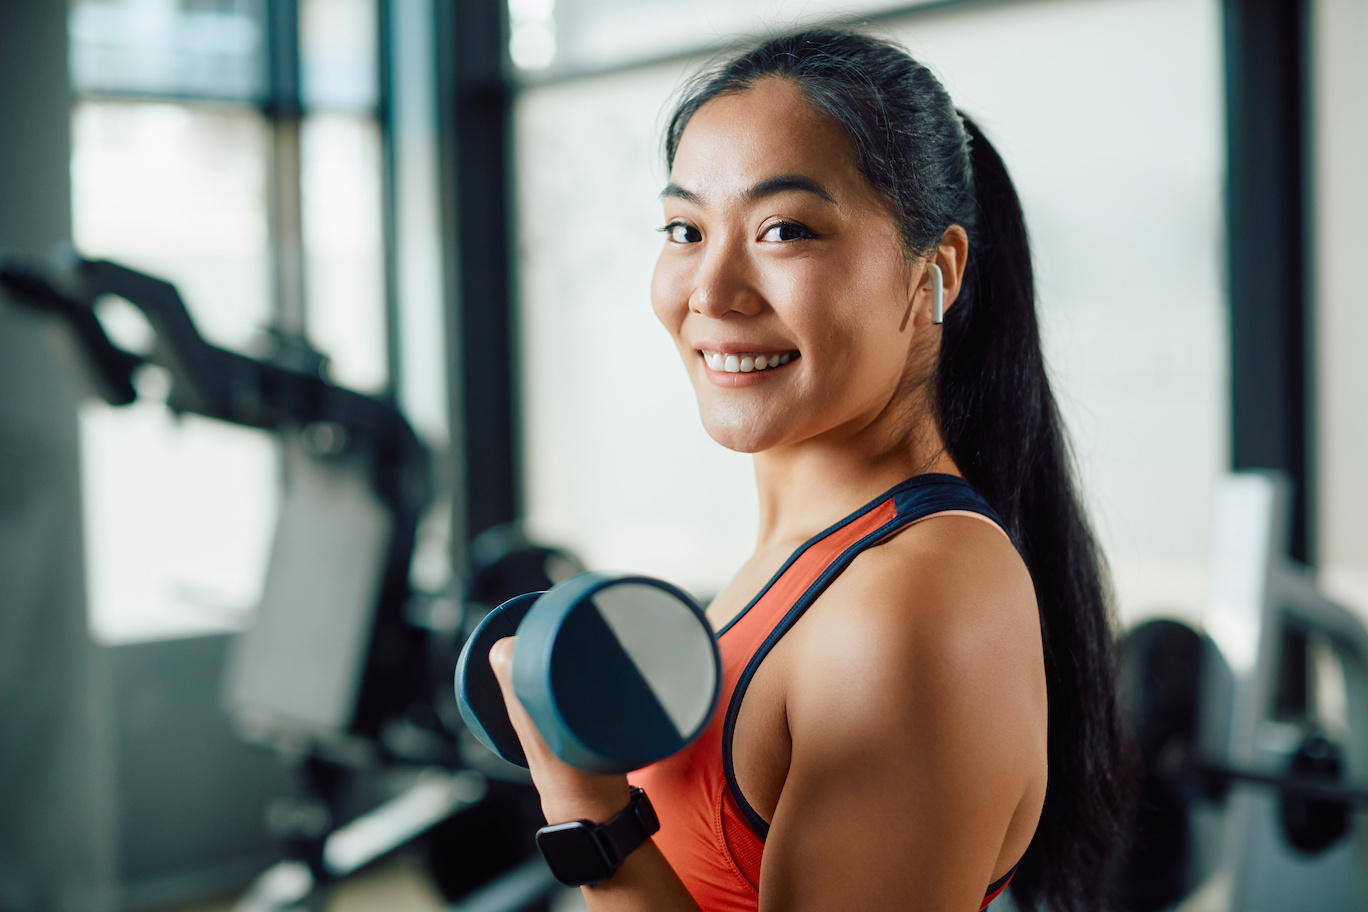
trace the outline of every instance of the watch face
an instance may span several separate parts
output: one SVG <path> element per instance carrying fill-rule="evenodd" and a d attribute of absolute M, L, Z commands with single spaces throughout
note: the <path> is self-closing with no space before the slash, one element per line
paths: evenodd
<path fill-rule="evenodd" d="M 536 835 L 536 841 L 555 879 L 566 885 L 573 886 L 597 883 L 609 879 L 614 872 L 590 828 L 582 820 L 542 828 Z"/>
<path fill-rule="evenodd" d="M 648 837 L 659 831 L 660 827 L 659 821 L 653 807 L 643 790 L 633 788 L 633 797 L 636 816 L 641 825 L 644 834 Z"/>

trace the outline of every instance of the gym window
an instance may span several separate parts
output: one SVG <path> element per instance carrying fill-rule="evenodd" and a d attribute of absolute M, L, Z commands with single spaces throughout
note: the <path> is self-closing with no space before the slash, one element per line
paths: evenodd
<path fill-rule="evenodd" d="M 204 336 L 213 343 L 261 357 L 271 349 L 273 333 L 302 334 L 326 355 L 333 381 L 374 393 L 389 388 L 391 304 L 387 293 L 385 132 L 381 104 L 381 34 L 378 0 L 72 0 L 69 20 L 72 103 L 73 236 L 82 255 L 118 261 L 175 283 Z M 227 629 L 244 624 L 258 598 L 276 515 L 280 468 L 271 435 L 190 416 L 174 418 L 163 405 L 166 381 L 154 371 L 142 372 L 139 402 L 119 410 L 90 400 L 82 408 L 82 451 L 91 629 L 98 639 L 117 642 Z M 105 314 L 120 344 L 136 349 L 145 329 L 133 308 L 111 303 Z"/>

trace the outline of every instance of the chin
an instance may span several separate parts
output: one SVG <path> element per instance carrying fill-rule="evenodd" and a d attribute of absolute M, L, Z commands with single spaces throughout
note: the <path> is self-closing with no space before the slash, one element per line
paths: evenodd
<path fill-rule="evenodd" d="M 705 430 L 714 441 L 726 448 L 740 453 L 753 454 L 770 448 L 781 442 L 776 434 L 769 430 L 764 422 L 743 410 L 701 410 L 700 415 Z"/>
<path fill-rule="evenodd" d="M 770 447 L 740 434 L 724 431 L 719 433 L 710 429 L 707 431 L 714 441 L 726 448 L 739 453 L 754 454 L 769 448 Z"/>

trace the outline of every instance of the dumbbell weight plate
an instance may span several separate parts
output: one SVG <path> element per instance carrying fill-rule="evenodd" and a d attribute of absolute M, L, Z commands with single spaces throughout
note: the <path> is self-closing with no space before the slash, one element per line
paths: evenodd
<path fill-rule="evenodd" d="M 1120 912 L 1154 912 L 1172 907 L 1187 892 L 1192 840 L 1194 789 L 1167 766 L 1168 757 L 1190 755 L 1196 735 L 1204 645 L 1202 636 L 1185 624 L 1163 618 L 1144 622 L 1126 634 L 1120 642 L 1119 697 L 1131 730 L 1136 759 L 1141 763 L 1136 800 L 1127 818 L 1127 836 L 1107 874 L 1112 905 Z"/>
<path fill-rule="evenodd" d="M 713 633 L 701 609 L 680 589 L 650 577 L 587 573 L 558 584 L 538 599 L 520 627 L 513 662 L 513 688 L 551 749 L 561 760 L 586 771 L 605 773 L 628 772 L 678 752 L 704 729 L 716 707 L 721 685 L 721 666 Z"/>
<path fill-rule="evenodd" d="M 593 772 L 626 772 L 675 753 L 701 732 L 717 706 L 722 671 L 714 637 L 702 611 L 682 590 L 647 577 L 583 573 L 548 590 L 514 598 L 487 616 L 467 641 L 458 660 L 455 685 L 462 716 L 478 739 L 505 760 L 526 767 L 525 757 L 507 716 L 505 704 L 487 660 L 489 648 L 500 638 L 517 634 L 512 670 L 515 692 L 554 753 L 567 763 Z"/>
<path fill-rule="evenodd" d="M 455 684 L 460 712 L 469 730 L 489 749 L 510 763 L 525 767 L 527 763 L 523 750 L 509 719 L 501 690 L 488 660 L 489 650 L 498 640 L 515 635 L 519 626 L 542 593 L 534 592 L 512 598 L 490 612 L 477 626 L 462 649 L 455 672 Z"/>

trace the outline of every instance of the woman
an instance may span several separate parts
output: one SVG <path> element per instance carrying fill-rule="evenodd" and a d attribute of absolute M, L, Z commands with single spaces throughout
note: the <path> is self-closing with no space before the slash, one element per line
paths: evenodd
<path fill-rule="evenodd" d="M 1067 448 L 1039 352 L 1029 252 L 1019 204 L 1000 158 L 927 70 L 889 43 L 841 30 L 815 29 L 766 41 L 696 79 L 675 111 L 666 140 L 665 242 L 652 283 L 653 307 L 681 352 L 708 433 L 726 447 L 754 454 L 761 523 L 755 553 L 708 609 L 725 663 L 723 706 L 704 735 L 681 754 L 627 777 L 585 775 L 549 754 L 508 685 L 509 640 L 490 651 L 549 820 L 606 822 L 629 806 L 629 777 L 654 803 L 661 831 L 630 855 L 611 879 L 584 890 L 591 910 L 980 909 L 1011 880 L 1019 905 L 1094 909 L 1123 805 L 1109 628 L 1097 551 L 1073 490 Z"/>

